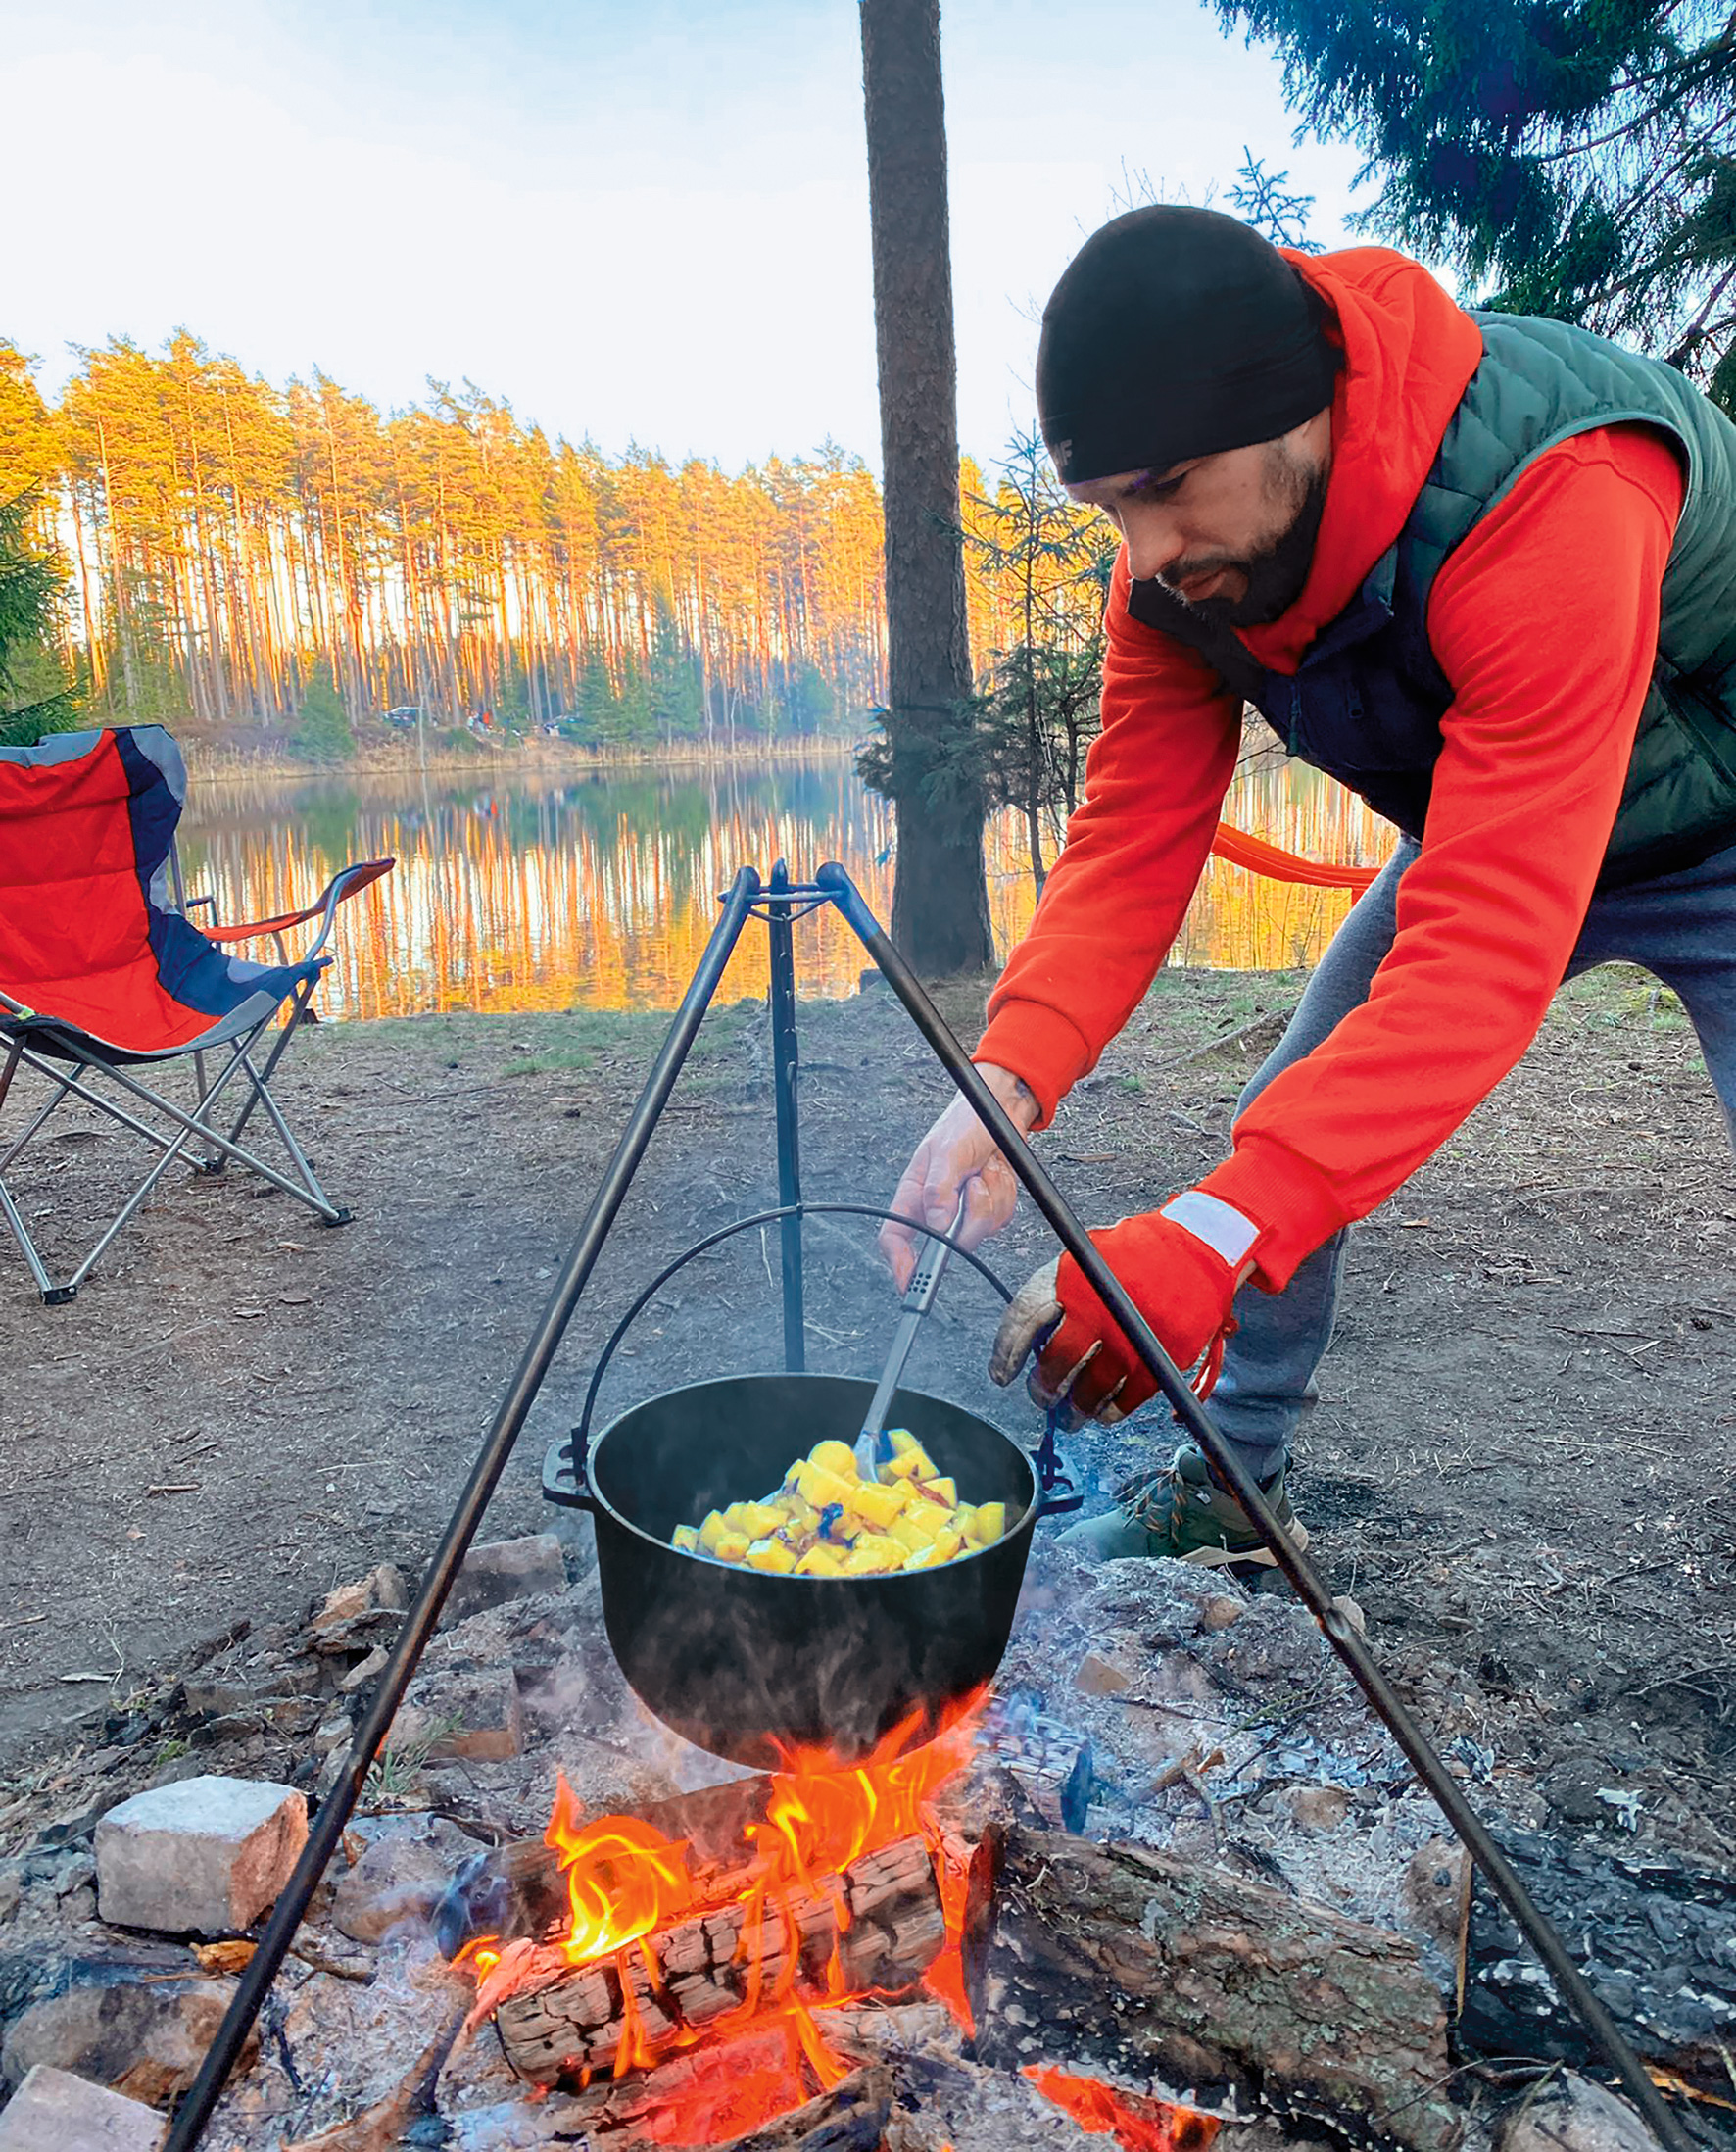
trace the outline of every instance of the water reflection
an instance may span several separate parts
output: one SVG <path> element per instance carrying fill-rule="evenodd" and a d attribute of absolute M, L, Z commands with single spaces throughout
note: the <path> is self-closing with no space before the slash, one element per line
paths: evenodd
<path fill-rule="evenodd" d="M 346 861 L 393 854 L 398 870 L 344 907 L 321 1005 L 330 1013 L 370 1017 L 458 1009 L 499 1011 L 672 1006 L 686 985 L 715 917 L 715 895 L 745 860 L 766 869 L 781 855 L 802 875 L 830 857 L 844 861 L 883 919 L 891 913 L 892 815 L 842 761 L 807 765 L 573 775 L 489 770 L 473 780 L 403 778 L 195 780 L 182 841 L 190 890 L 215 892 L 223 920 L 258 918 L 307 903 Z M 1349 906 L 1348 895 L 1273 883 L 1214 860 L 1197 894 L 1172 961 L 1261 969 L 1312 961 Z M 1262 759 L 1239 776 L 1228 812 L 1242 828 L 1317 858 L 1364 862 L 1383 856 L 1390 833 L 1357 800 L 1315 772 Z M 989 890 L 996 940 L 1003 953 L 1028 927 L 1035 904 L 1018 823 L 1009 816 L 989 832 Z M 865 957 L 830 908 L 804 924 L 796 944 L 801 991 L 836 996 L 853 991 Z M 740 945 L 721 989 L 726 999 L 765 992 L 765 937 L 752 933 Z"/>

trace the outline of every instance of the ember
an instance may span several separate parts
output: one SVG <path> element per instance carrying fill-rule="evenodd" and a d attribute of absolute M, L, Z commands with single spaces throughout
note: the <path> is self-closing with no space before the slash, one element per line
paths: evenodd
<path fill-rule="evenodd" d="M 715 2108 L 739 2132 L 745 2107 L 768 2120 L 838 2082 L 852 2066 L 830 2046 L 819 2022 L 826 2010 L 923 1982 L 968 2026 L 958 1953 L 968 1889 L 961 1846 L 943 1844 L 931 1797 L 969 1761 L 978 1698 L 971 1698 L 935 1739 L 910 1748 L 921 1715 L 912 1713 L 863 1763 L 842 1767 L 822 1749 L 793 1752 L 773 1777 L 763 1819 L 750 1826 L 751 1859 L 729 1876 L 697 1868 L 690 1843 L 630 1816 L 583 1820 L 563 1775 L 544 1840 L 556 1855 L 569 1901 L 565 1932 L 546 1942 L 483 1938 L 461 1956 L 480 1981 L 471 2023 L 495 2013 L 512 2065 L 539 2081 L 586 2085 L 597 2076 L 650 2071 L 690 2049 L 701 2071 L 684 2104 L 695 2141 L 705 2141 L 705 2114 Z"/>
<path fill-rule="evenodd" d="M 1124 2152 L 1205 2152 L 1218 2132 L 1219 2119 L 1193 2109 L 1173 2105 L 1154 2098 L 1120 2091 L 1099 2079 L 1068 2074 L 1049 2066 L 1025 2066 L 1020 2074 L 1090 2134 L 1112 2132 Z"/>

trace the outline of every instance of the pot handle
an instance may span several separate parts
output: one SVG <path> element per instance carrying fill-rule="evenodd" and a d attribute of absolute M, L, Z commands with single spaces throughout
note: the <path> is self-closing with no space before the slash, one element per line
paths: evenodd
<path fill-rule="evenodd" d="M 1048 1407 L 1042 1441 L 1032 1458 L 1037 1481 L 1037 1497 L 1035 1514 L 1036 1520 L 1076 1511 L 1083 1505 L 1085 1495 L 1065 1470 L 1058 1448 L 1057 1439 L 1064 1408 L 1058 1404 Z"/>
<path fill-rule="evenodd" d="M 556 1439 L 546 1454 L 543 1476 L 544 1497 L 562 1506 L 594 1510 L 596 1505 L 584 1487 L 594 1407 L 602 1381 L 626 1332 L 668 1280 L 694 1258 L 742 1232 L 794 1217 L 813 1215 L 847 1215 L 899 1223 L 959 1255 L 985 1279 L 1006 1304 L 1012 1300 L 1012 1292 L 973 1250 L 963 1247 L 952 1234 L 935 1230 L 905 1215 L 856 1202 L 802 1202 L 760 1211 L 732 1222 L 694 1244 L 658 1272 L 629 1306 L 603 1346 L 586 1392 L 578 1424 L 568 1439 Z"/>

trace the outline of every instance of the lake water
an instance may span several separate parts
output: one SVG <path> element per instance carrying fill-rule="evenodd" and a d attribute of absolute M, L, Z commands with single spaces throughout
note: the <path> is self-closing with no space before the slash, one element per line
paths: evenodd
<path fill-rule="evenodd" d="M 716 895 L 745 861 L 766 872 L 781 855 L 800 878 L 828 859 L 842 860 L 885 920 L 892 904 L 892 815 L 841 760 L 808 764 L 561 774 L 491 766 L 472 776 L 194 779 L 181 843 L 189 892 L 214 891 L 223 921 L 265 917 L 308 903 L 343 863 L 391 854 L 398 869 L 342 908 L 321 1006 L 328 1014 L 369 1017 L 460 1009 L 507 1011 L 673 1006 L 716 918 Z M 1312 961 L 1349 906 L 1348 895 L 1273 882 L 1213 860 L 1171 958 L 1172 962 L 1261 969 Z M 1262 758 L 1239 776 L 1226 812 L 1241 828 L 1318 859 L 1367 863 L 1382 857 L 1391 834 L 1351 794 L 1301 766 Z M 1018 822 L 1009 815 L 991 827 L 988 850 L 992 919 L 1002 954 L 1030 924 L 1035 900 Z M 796 929 L 798 991 L 835 996 L 854 991 L 865 955 L 830 907 Z M 750 931 L 739 948 L 722 989 L 725 999 L 764 993 L 766 937 Z"/>

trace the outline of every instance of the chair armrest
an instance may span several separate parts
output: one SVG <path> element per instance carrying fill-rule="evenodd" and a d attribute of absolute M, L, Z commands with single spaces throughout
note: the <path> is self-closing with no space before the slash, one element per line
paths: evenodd
<path fill-rule="evenodd" d="M 294 912 L 260 921 L 228 926 L 205 925 L 201 930 L 209 939 L 219 944 L 277 934 L 316 917 L 322 921 L 320 931 L 308 956 L 315 954 L 328 935 L 337 905 L 391 871 L 397 861 L 392 857 L 348 865 L 337 874 L 311 905 Z M 191 903 L 213 903 L 208 897 Z"/>

